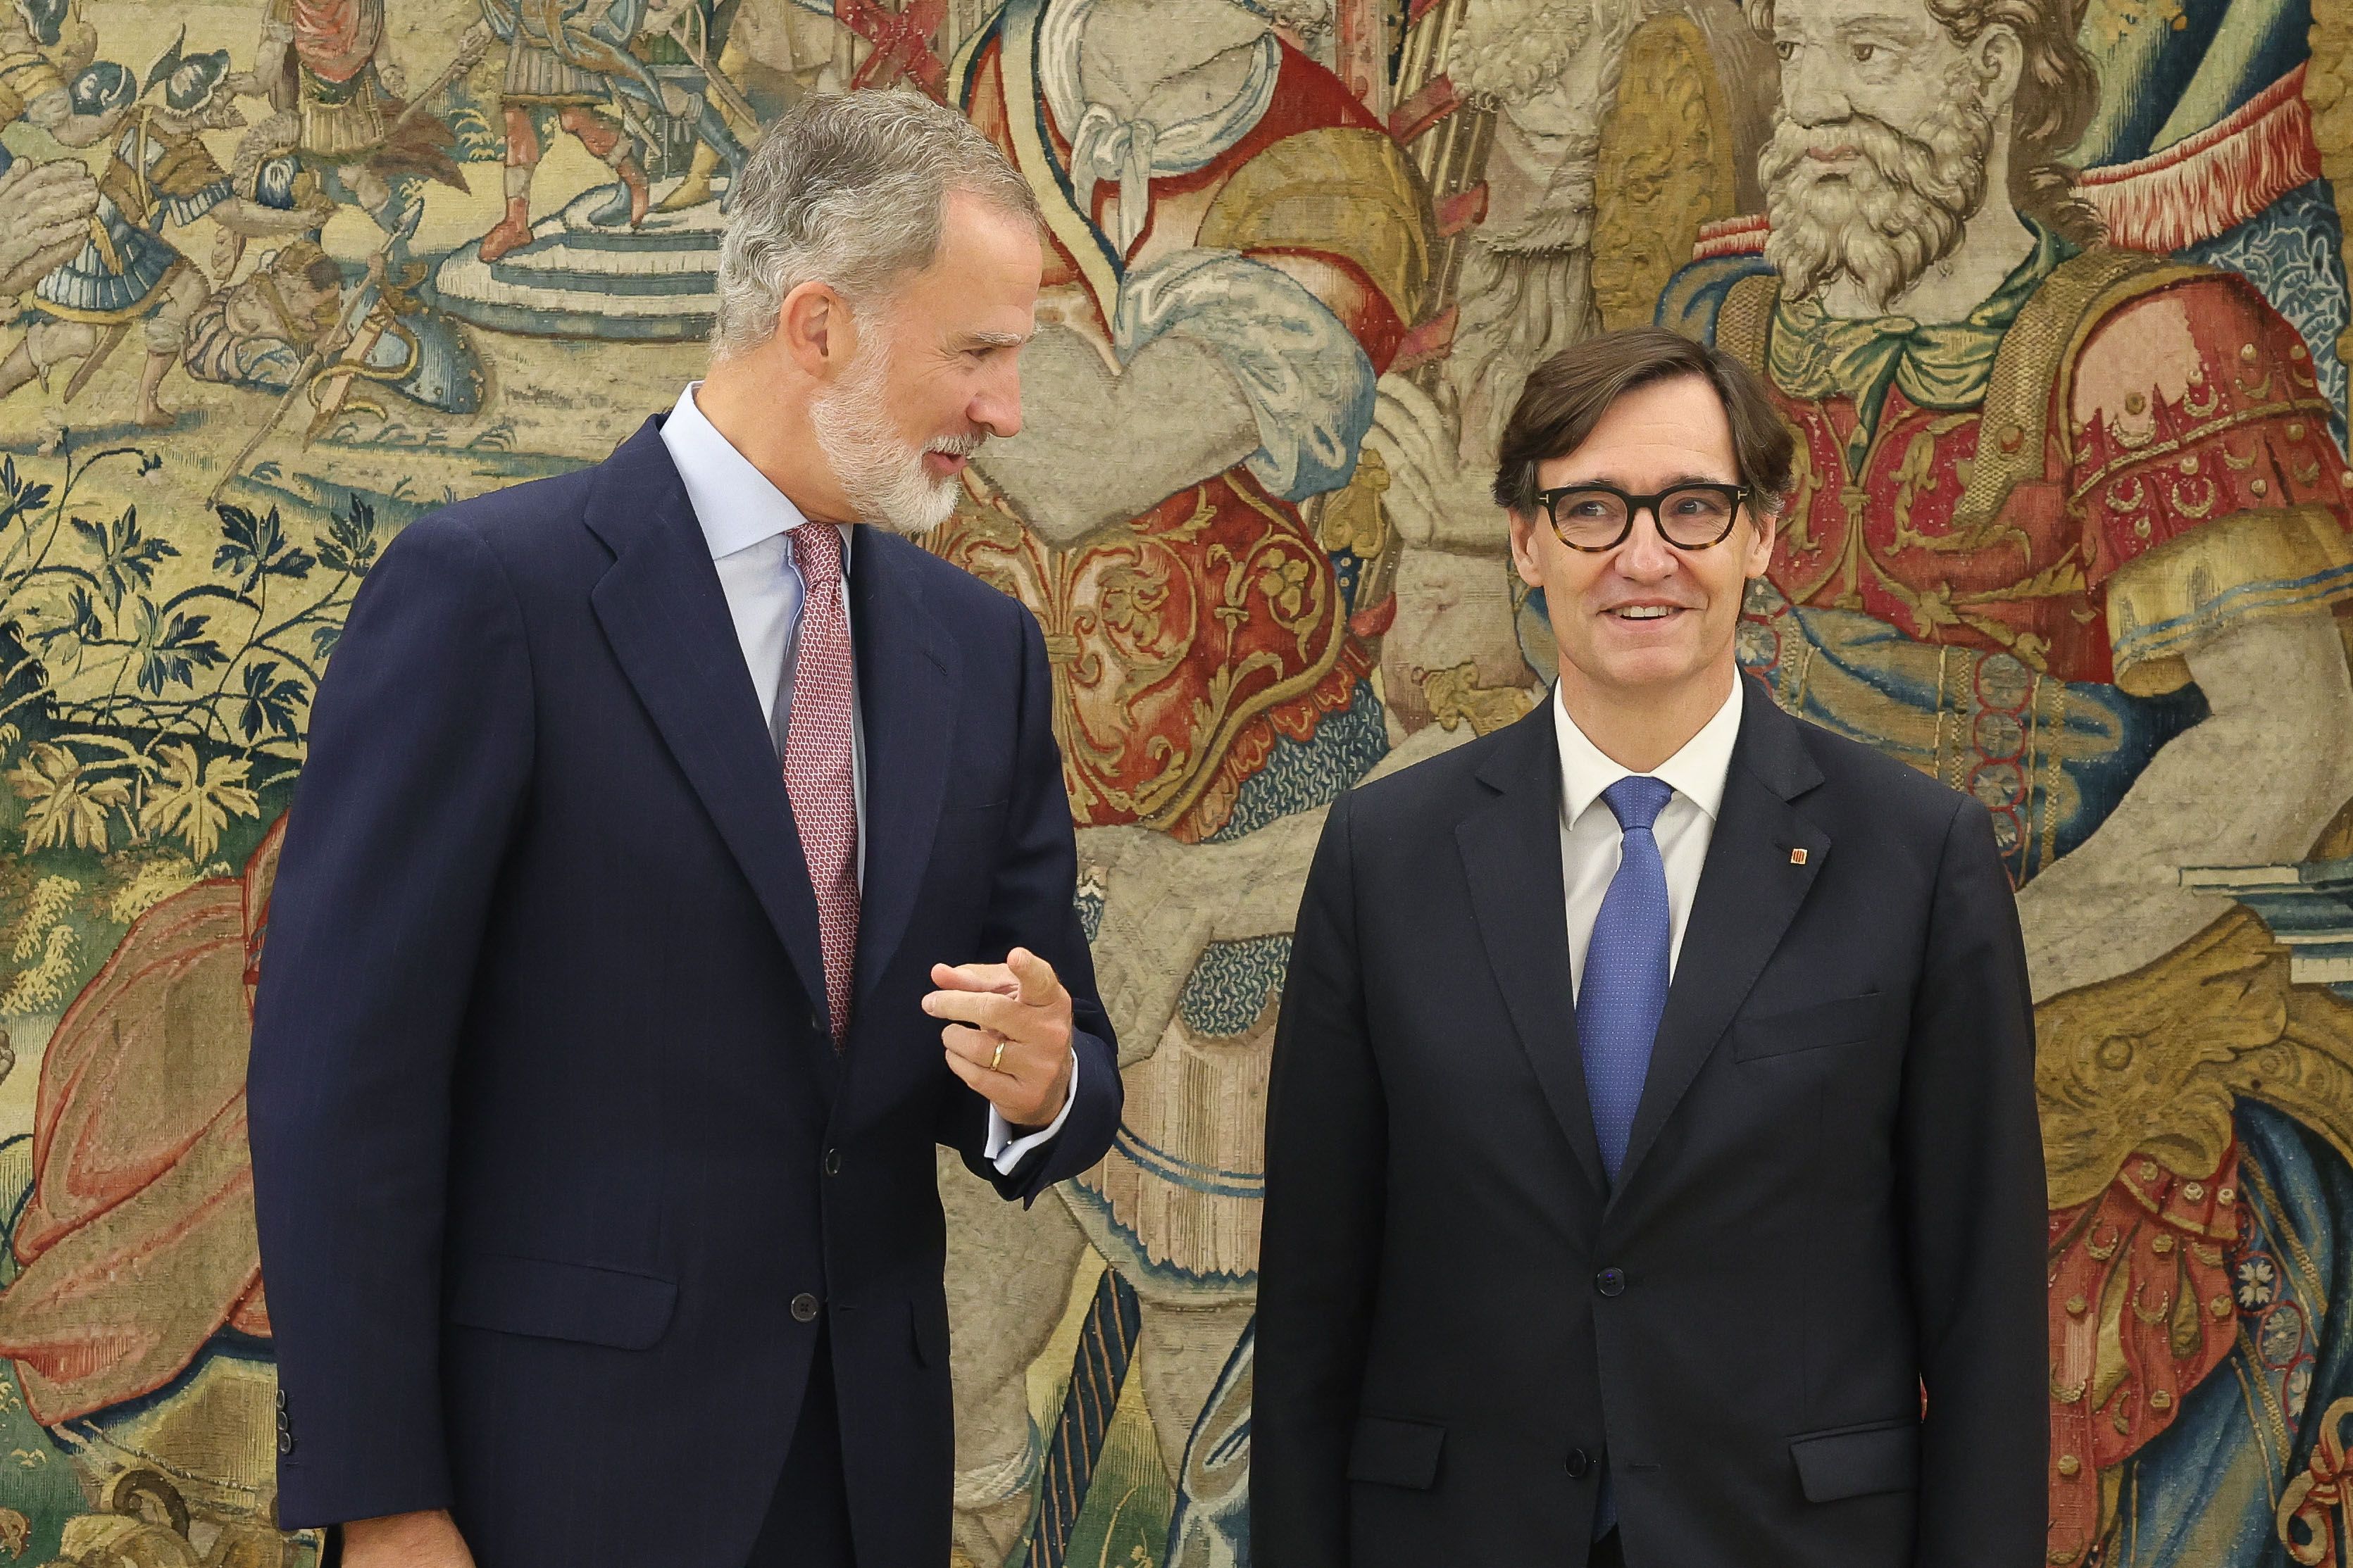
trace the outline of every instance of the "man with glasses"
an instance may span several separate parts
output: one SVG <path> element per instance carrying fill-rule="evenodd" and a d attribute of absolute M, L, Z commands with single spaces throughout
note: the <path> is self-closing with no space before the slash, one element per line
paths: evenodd
<path fill-rule="evenodd" d="M 2013 902 L 1986 808 L 1868 748 L 1785 715 L 1734 662 L 1744 589 L 1767 567 L 1793 447 L 1756 377 L 1722 352 L 1648 328 L 1589 339 L 1537 367 L 1505 427 L 1496 483 L 1520 575 L 1541 593 L 1561 654 L 1555 699 L 1513 726 L 1350 794 L 1332 808 L 1300 910 L 1271 1071 L 1252 1461 L 1253 1555 L 1292 1568 L 1473 1563 L 1957 1568 L 2041 1563 L 2045 1531 L 2042 1184 L 2027 974 Z"/>

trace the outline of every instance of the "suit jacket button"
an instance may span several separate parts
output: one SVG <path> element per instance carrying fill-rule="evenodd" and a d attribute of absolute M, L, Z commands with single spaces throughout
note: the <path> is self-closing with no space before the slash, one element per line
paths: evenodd
<path fill-rule="evenodd" d="M 807 1323 L 816 1321 L 819 1311 L 819 1300 L 814 1294 L 804 1292 L 794 1296 L 789 1308 L 792 1316 L 797 1321 Z"/>
<path fill-rule="evenodd" d="M 825 1152 L 822 1163 L 824 1173 L 828 1176 L 838 1176 L 841 1169 L 841 1158 L 839 1149 L 829 1149 Z"/>
<path fill-rule="evenodd" d="M 1595 1286 L 1599 1294 L 1612 1298 L 1621 1295 L 1626 1288 L 1626 1277 L 1623 1270 L 1616 1268 L 1601 1269 L 1595 1277 Z"/>
<path fill-rule="evenodd" d="M 281 1455 L 290 1455 L 295 1449 L 295 1439 L 290 1432 L 281 1428 L 278 1434 L 277 1441 L 278 1452 Z"/>
<path fill-rule="evenodd" d="M 1567 1474 L 1573 1479 L 1581 1479 L 1588 1475 L 1592 1468 L 1592 1459 L 1586 1450 L 1579 1448 L 1573 1448 L 1568 1455 L 1566 1467 Z"/>

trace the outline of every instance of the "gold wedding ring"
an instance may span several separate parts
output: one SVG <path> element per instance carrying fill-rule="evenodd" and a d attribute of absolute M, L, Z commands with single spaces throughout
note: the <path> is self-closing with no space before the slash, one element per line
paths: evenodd
<path fill-rule="evenodd" d="M 1008 1042 L 1000 1037 L 988 1064 L 988 1070 L 996 1072 L 998 1068 Z"/>

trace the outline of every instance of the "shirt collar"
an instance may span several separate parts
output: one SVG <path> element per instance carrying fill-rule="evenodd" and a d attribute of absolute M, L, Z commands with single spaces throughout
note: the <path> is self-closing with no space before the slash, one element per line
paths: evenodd
<path fill-rule="evenodd" d="M 1649 774 L 1668 784 L 1677 795 L 1690 800 L 1713 822 L 1718 814 L 1738 732 L 1744 699 L 1743 679 L 1736 671 L 1731 692 L 1715 715 L 1674 754 Z M 1562 771 L 1564 822 L 1572 825 L 1614 784 L 1634 773 L 1607 756 L 1584 734 L 1568 713 L 1556 684 L 1556 728 Z"/>
<path fill-rule="evenodd" d="M 685 386 L 659 432 L 680 473 L 713 559 L 723 559 L 787 531 L 807 521 L 797 506 L 746 458 L 701 412 L 694 397 L 699 380 Z M 846 566 L 850 531 L 843 528 Z"/>

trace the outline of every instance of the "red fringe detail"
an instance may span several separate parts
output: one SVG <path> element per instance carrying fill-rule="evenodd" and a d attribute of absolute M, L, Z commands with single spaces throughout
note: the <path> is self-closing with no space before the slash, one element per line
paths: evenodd
<path fill-rule="evenodd" d="M 2213 237 L 2256 216 L 2283 195 L 2318 177 L 2323 171 L 2308 107 L 2301 94 L 2306 67 L 2300 65 L 2220 122 L 2147 158 L 2084 172 L 2078 188 L 2106 225 L 2112 245 L 2168 254 Z"/>
<path fill-rule="evenodd" d="M 1738 216 L 1704 224 L 1697 232 L 1693 251 L 1694 260 L 1726 256 L 1761 253 L 1769 229 L 1769 221 L 1764 214 Z"/>

